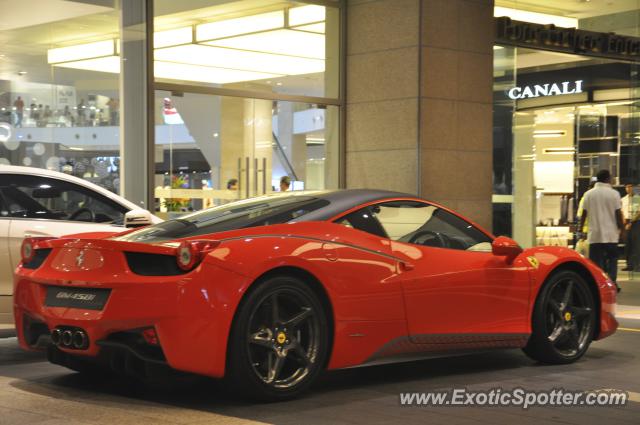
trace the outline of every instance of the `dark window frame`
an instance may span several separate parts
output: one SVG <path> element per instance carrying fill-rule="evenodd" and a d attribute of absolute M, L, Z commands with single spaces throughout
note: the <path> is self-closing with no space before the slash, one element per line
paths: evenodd
<path fill-rule="evenodd" d="M 120 224 L 119 221 L 124 221 L 124 215 L 130 210 L 121 204 L 100 193 L 73 182 L 50 176 L 29 175 L 19 174 L 0 174 L 0 196 L 9 215 L 5 218 L 22 219 L 45 219 L 59 221 L 91 223 L 105 224 L 109 223 Z M 43 181 L 38 184 L 51 184 L 51 188 L 55 185 L 62 186 L 61 192 L 67 192 L 74 191 L 96 202 L 99 202 L 118 212 L 121 216 L 111 221 L 97 222 L 93 222 L 78 220 L 67 220 L 70 215 L 65 211 L 63 216 L 56 216 L 55 213 L 19 189 L 21 187 L 27 187 L 32 188 L 36 185 L 38 180 Z M 23 194 L 46 210 L 47 214 L 26 217 L 12 216 L 9 210 L 9 202 L 5 199 L 4 188 L 13 188 Z"/>
<path fill-rule="evenodd" d="M 442 220 L 462 234 L 466 234 L 469 238 L 477 240 L 476 244 L 483 243 L 493 243 L 493 237 L 467 220 L 445 209 L 433 204 L 423 201 L 410 199 L 412 200 L 389 200 L 376 202 L 351 212 L 336 219 L 333 222 L 339 224 L 346 219 L 353 228 L 376 236 L 403 243 L 419 246 L 431 246 L 412 242 L 409 242 L 412 234 L 417 234 L 428 222 L 422 225 L 421 227 L 399 239 L 391 239 L 388 235 L 384 226 L 373 210 L 377 206 L 381 206 L 394 203 L 401 204 L 414 204 L 423 207 L 432 207 L 437 208 L 433 215 L 438 212 L 446 217 L 464 224 L 467 229 L 472 229 L 471 232 L 454 224 L 447 220 Z M 373 232 L 365 229 L 361 226 L 355 225 L 348 217 L 357 217 L 362 211 L 366 211 L 368 216 L 378 224 L 372 226 L 376 228 L 380 230 Z M 463 249 L 447 246 L 434 246 L 438 248 L 460 251 L 475 252 L 489 252 L 487 251 L 469 251 L 468 247 Z M 475 234 L 470 236 L 469 232 Z M 369 226 L 372 222 L 367 223 Z"/>

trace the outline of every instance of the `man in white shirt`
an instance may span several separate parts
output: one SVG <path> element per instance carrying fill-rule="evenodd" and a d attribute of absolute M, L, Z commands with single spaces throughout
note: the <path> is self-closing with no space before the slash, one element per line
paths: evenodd
<path fill-rule="evenodd" d="M 625 245 L 625 252 L 626 266 L 622 271 L 629 271 L 633 269 L 633 265 L 631 260 L 633 252 L 631 226 L 637 219 L 638 209 L 640 201 L 639 197 L 634 194 L 634 186 L 631 184 L 626 184 L 625 187 L 626 195 L 621 200 L 622 209 L 621 210 L 623 216 L 625 228 L 624 226 L 623 238 Z"/>
<path fill-rule="evenodd" d="M 618 243 L 623 225 L 622 209 L 620 194 L 610 186 L 611 176 L 609 170 L 601 170 L 597 175 L 597 181 L 594 187 L 585 193 L 584 198 L 583 212 L 581 219 L 580 228 L 584 227 L 584 222 L 588 216 L 589 222 L 588 236 L 589 248 L 589 258 L 603 270 L 607 273 L 612 281 L 616 282 L 617 277 Z"/>

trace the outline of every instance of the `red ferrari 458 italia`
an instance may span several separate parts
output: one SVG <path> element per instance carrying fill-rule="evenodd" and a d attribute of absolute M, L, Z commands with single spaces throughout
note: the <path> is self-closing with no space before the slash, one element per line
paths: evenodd
<path fill-rule="evenodd" d="M 269 401 L 294 397 L 309 387 L 322 371 L 495 348 L 521 348 L 533 359 L 547 363 L 569 363 L 581 358 L 593 340 L 604 338 L 616 331 L 615 307 L 616 287 L 598 267 L 573 251 L 562 247 L 539 247 L 524 250 L 507 237 L 495 237 L 472 222 L 443 207 L 409 195 L 377 190 L 343 190 L 335 191 L 287 193 L 239 201 L 187 215 L 181 218 L 119 234 L 84 234 L 55 239 L 26 239 L 15 279 L 15 319 L 22 348 L 45 349 L 51 362 L 82 371 L 98 366 L 144 378 L 169 369 L 225 379 L 244 393 Z"/>

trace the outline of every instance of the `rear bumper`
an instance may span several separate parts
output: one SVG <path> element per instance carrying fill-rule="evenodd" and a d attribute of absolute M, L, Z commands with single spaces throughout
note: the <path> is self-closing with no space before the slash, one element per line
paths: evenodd
<path fill-rule="evenodd" d="M 599 326 L 599 331 L 595 338 L 597 340 L 602 339 L 615 333 L 618 327 L 618 322 L 615 317 L 616 311 L 616 306 L 617 288 L 615 284 L 607 278 L 599 283 L 598 286 L 601 304 Z"/>
<path fill-rule="evenodd" d="M 106 352 L 119 351 L 100 342 L 113 340 L 112 335 L 141 328 L 154 327 L 157 333 L 164 360 L 171 368 L 187 372 L 216 377 L 224 376 L 228 334 L 236 304 L 226 295 L 230 285 L 241 287 L 242 279 L 239 275 L 207 264 L 203 264 L 187 275 L 157 278 L 141 276 L 128 273 L 110 277 L 107 282 L 93 282 L 74 280 L 72 276 L 65 276 L 66 280 L 40 276 L 38 272 L 19 268 L 16 273 L 14 303 L 14 317 L 20 345 L 26 350 L 44 349 L 42 342 L 35 343 L 38 338 L 29 334 L 29 323 L 38 322 L 43 324 L 38 332 L 47 333 L 58 327 L 75 327 L 86 331 L 90 344 L 86 350 L 56 349 L 71 356 L 97 359 L 104 356 Z M 45 306 L 46 288 L 52 285 L 73 288 L 110 288 L 112 293 L 101 311 L 75 308 Z"/>

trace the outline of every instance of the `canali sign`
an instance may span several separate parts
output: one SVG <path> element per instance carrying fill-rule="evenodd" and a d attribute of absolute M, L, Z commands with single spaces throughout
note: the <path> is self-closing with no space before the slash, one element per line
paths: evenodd
<path fill-rule="evenodd" d="M 518 99 L 534 98 L 544 96 L 550 96 L 572 94 L 583 92 L 582 86 L 583 80 L 578 80 L 572 82 L 568 81 L 556 83 L 547 83 L 539 85 L 538 84 L 531 86 L 517 87 L 511 88 L 508 92 L 508 97 L 515 100 Z"/>

